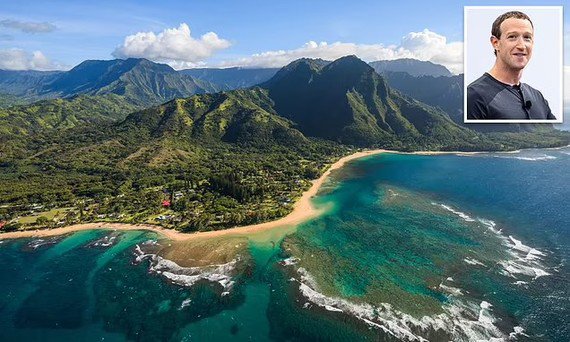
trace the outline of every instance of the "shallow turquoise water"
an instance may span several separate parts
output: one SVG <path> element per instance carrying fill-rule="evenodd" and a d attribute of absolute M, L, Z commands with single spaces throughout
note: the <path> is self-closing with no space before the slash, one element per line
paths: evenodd
<path fill-rule="evenodd" d="M 568 281 L 569 232 L 570 158 L 568 149 L 527 151 L 518 154 L 491 154 L 467 157 L 441 156 L 382 155 L 357 161 L 335 173 L 314 202 L 331 209 L 321 217 L 298 227 L 288 235 L 250 241 L 249 251 L 253 261 L 251 272 L 238 276 L 231 292 L 225 296 L 219 283 L 201 280 L 191 287 L 176 286 L 149 270 L 149 262 L 133 263 L 135 245 L 157 238 L 155 234 L 146 232 L 85 231 L 55 239 L 48 244 L 34 248 L 28 246 L 32 239 L 4 240 L 0 243 L 0 287 L 5 295 L 0 297 L 0 340 L 111 340 L 193 340 L 396 340 L 410 338 L 408 333 L 436 340 L 448 340 L 452 333 L 428 327 L 422 330 L 411 324 L 398 323 L 404 313 L 414 320 L 441 315 L 453 319 L 449 327 L 459 329 L 467 324 L 462 319 L 487 322 L 497 329 L 481 333 L 506 338 L 520 326 L 528 336 L 516 334 L 517 339 L 564 341 L 570 337 L 568 329 L 570 313 Z M 93 241 L 112 234 L 118 235 L 115 243 L 106 247 L 88 246 Z M 382 325 L 386 330 L 365 321 L 362 312 L 372 304 L 371 322 Z M 312 300 L 300 291 L 301 282 L 316 291 Z M 381 321 L 381 317 L 391 317 L 395 326 Z M 292 256 L 297 258 L 287 266 L 281 261 Z M 517 272 L 517 265 L 534 274 Z M 390 309 L 382 309 L 382 303 L 390 303 Z"/>

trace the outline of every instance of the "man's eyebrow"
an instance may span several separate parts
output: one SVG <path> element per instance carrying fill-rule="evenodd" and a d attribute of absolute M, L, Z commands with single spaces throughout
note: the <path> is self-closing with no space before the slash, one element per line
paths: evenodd
<path fill-rule="evenodd" d="M 514 30 L 510 31 L 504 32 L 505 35 L 516 33 L 514 34 L 528 34 L 533 35 L 533 32 L 531 31 L 521 31 Z"/>

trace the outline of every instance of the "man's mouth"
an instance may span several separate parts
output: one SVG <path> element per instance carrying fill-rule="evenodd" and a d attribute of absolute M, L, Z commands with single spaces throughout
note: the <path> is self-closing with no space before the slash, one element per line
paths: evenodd
<path fill-rule="evenodd" d="M 525 53 L 514 53 L 516 54 L 512 54 L 518 57 L 522 57 L 528 55 Z"/>

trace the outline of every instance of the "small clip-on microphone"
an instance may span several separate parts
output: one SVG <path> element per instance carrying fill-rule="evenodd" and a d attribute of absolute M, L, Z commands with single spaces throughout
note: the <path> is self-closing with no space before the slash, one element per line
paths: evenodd
<path fill-rule="evenodd" d="M 527 100 L 524 105 L 524 108 L 528 110 L 529 109 L 532 107 L 532 102 L 529 100 Z"/>

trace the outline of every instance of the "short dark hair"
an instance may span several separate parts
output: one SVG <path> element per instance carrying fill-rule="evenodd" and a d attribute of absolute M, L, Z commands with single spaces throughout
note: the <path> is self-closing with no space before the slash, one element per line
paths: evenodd
<path fill-rule="evenodd" d="M 510 18 L 521 19 L 527 20 L 531 23 L 531 27 L 534 28 L 533 24 L 529 16 L 526 14 L 522 12 L 518 11 L 510 11 L 501 15 L 493 22 L 492 26 L 491 35 L 499 39 L 502 33 L 500 29 L 500 27 L 503 21 Z M 497 55 L 496 50 L 494 50 L 494 54 Z"/>

